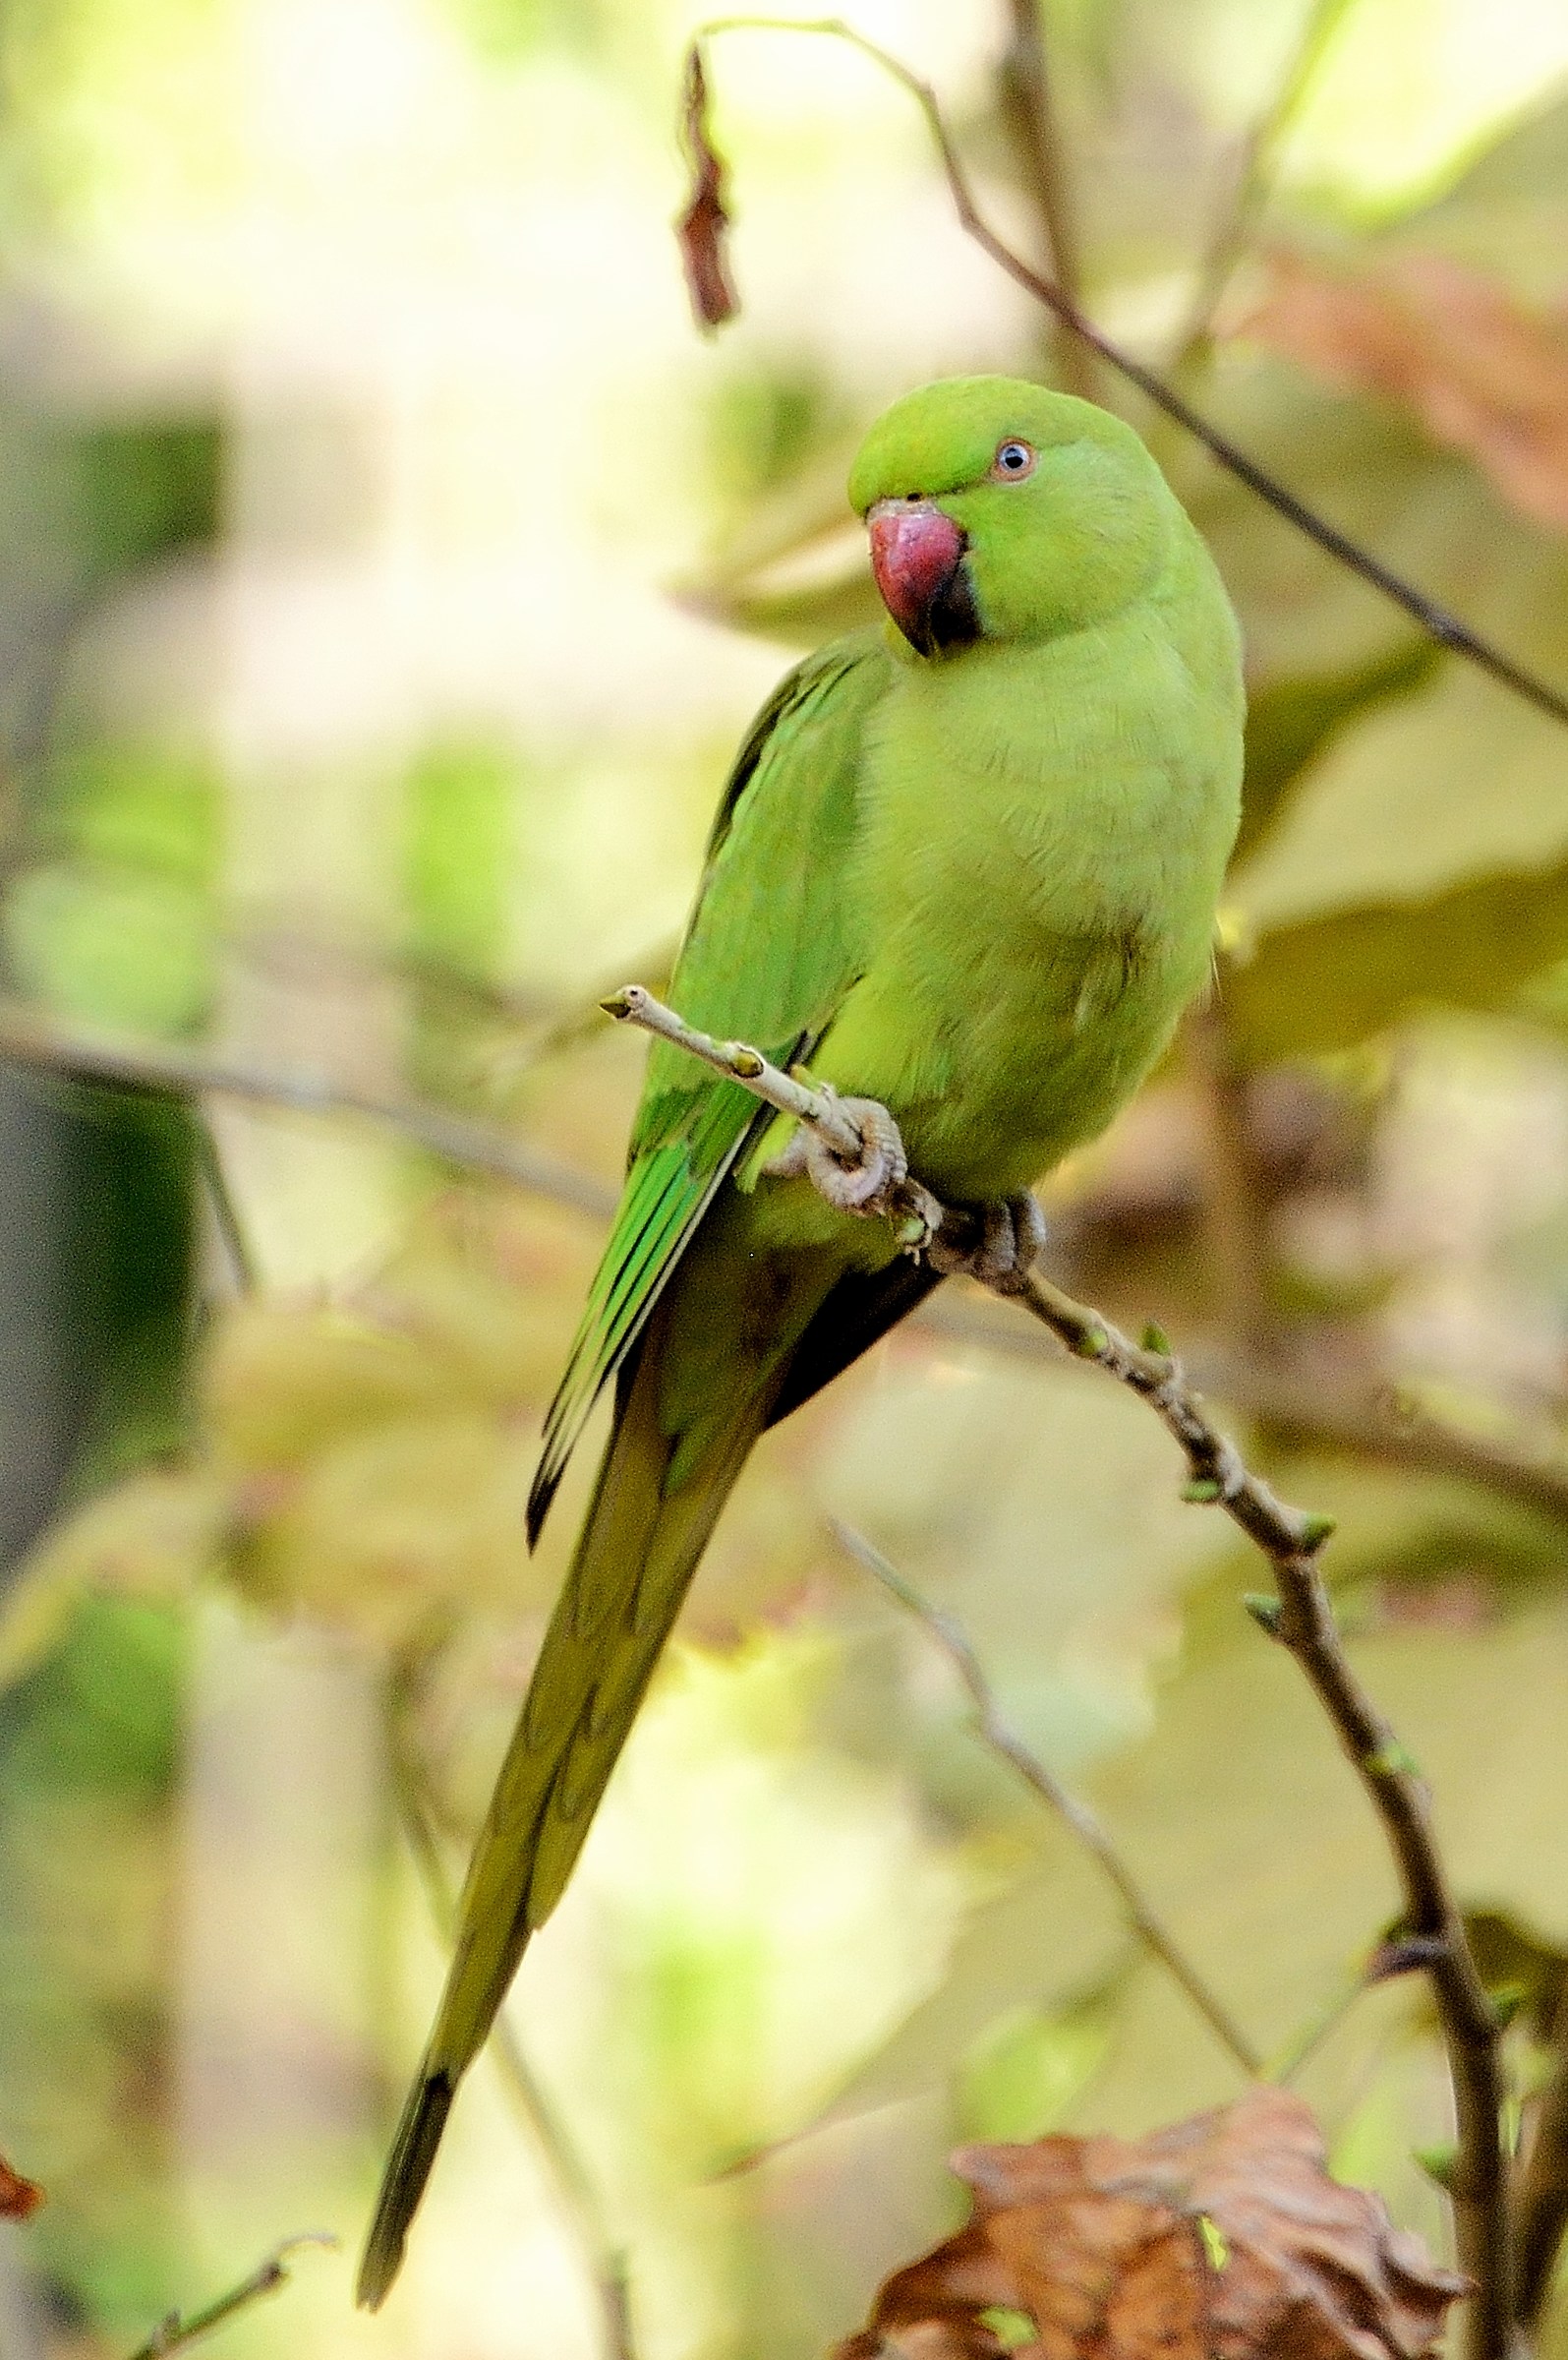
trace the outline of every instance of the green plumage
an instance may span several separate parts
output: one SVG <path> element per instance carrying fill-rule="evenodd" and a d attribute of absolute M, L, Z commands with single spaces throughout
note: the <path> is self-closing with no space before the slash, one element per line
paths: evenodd
<path fill-rule="evenodd" d="M 727 786 L 670 998 L 688 1020 L 888 1106 L 901 1127 L 913 1171 L 945 1198 L 977 1204 L 1018 1191 L 1105 1125 L 1157 1057 L 1209 968 L 1215 899 L 1238 820 L 1243 704 L 1236 623 L 1207 553 L 1136 437 L 1104 411 L 1025 384 L 997 378 L 948 381 L 905 398 L 871 431 L 850 479 L 855 508 L 918 502 L 960 532 L 968 636 L 943 654 L 919 655 L 890 626 L 831 644 L 791 673 L 758 718 Z M 361 2274 L 360 2300 L 377 2305 L 392 2281 L 457 2082 L 484 2042 L 528 1939 L 558 1899 L 716 1519 L 757 1435 L 858 1355 L 935 1282 L 896 1249 L 887 1225 L 838 1213 L 803 1180 L 769 1175 L 790 1126 L 673 1048 L 653 1049 L 620 1209 L 548 1429 L 529 1525 L 536 1532 L 596 1394 L 613 1377 L 616 1414 L 591 1506 L 474 1857 L 447 1986 L 387 2169 Z M 1032 454 L 1025 480 L 999 479 L 997 453 L 1013 438 Z"/>

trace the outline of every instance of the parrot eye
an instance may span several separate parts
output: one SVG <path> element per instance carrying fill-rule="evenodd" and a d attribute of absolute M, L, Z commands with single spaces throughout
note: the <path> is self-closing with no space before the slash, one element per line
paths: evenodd
<path fill-rule="evenodd" d="M 994 481 L 1020 481 L 1033 472 L 1036 462 L 1036 453 L 1032 446 L 1019 440 L 1010 439 L 999 444 L 990 472 Z"/>

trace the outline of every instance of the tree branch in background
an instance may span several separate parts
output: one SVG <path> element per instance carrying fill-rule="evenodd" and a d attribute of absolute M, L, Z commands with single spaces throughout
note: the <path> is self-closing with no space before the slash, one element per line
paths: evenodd
<path fill-rule="evenodd" d="M 1267 1203 L 1251 1134 L 1246 1074 L 1236 1057 L 1225 1019 L 1216 997 L 1190 1010 L 1180 1038 L 1200 1120 L 1204 1169 L 1200 1207 L 1208 1271 L 1212 1274 L 1221 1327 L 1231 1349 L 1249 1359 L 1267 1364 L 1274 1356 L 1280 1333 L 1270 1297 L 1271 1253 Z"/>
<path fill-rule="evenodd" d="M 1001 110 L 1016 148 L 1044 233 L 1047 270 L 1072 305 L 1080 303 L 1081 281 L 1075 205 L 1054 102 L 1040 0 L 1007 0 L 1010 38 L 997 68 Z M 1055 321 L 1055 369 L 1065 388 L 1084 398 L 1094 399 L 1099 379 L 1090 350 L 1062 318 Z"/>
<path fill-rule="evenodd" d="M 625 2258 L 609 2237 L 601 2217 L 597 2195 L 574 2146 L 534 2074 L 504 2011 L 494 2024 L 489 2047 L 515 2108 L 549 2167 L 558 2199 L 569 2219 L 594 2289 L 601 2321 L 603 2360 L 636 2360 L 631 2325 Z M 457 1929 L 457 1901 L 442 1856 L 429 1783 L 409 1727 L 413 1674 L 406 1666 L 393 1682 L 387 1720 L 388 1758 L 397 1818 L 418 1873 L 430 1916 L 443 1943 L 450 1947 Z"/>
<path fill-rule="evenodd" d="M 336 2251 L 339 2241 L 333 2234 L 321 2231 L 301 2232 L 283 2240 L 245 2279 L 203 2309 L 188 2316 L 172 2312 L 133 2355 L 131 2360 L 162 2360 L 198 2342 L 290 2281 L 289 2262 L 296 2252 L 310 2246 Z"/>
<path fill-rule="evenodd" d="M 1455 2097 L 1458 2143 L 1451 2190 L 1460 2262 L 1477 2285 L 1468 2325 L 1471 2360 L 1505 2360 L 1512 2347 L 1510 2207 L 1503 2134 L 1499 2028 L 1475 1964 L 1435 1841 L 1428 1793 L 1413 1760 L 1358 1680 L 1346 1656 L 1317 1562 L 1332 1523 L 1280 1502 L 1217 1428 L 1169 1350 L 1135 1346 L 1100 1314 L 1029 1268 L 999 1283 L 1078 1358 L 1095 1363 L 1149 1404 L 1187 1457 L 1189 1500 L 1223 1509 L 1270 1563 L 1278 1595 L 1248 1602 L 1257 1621 L 1301 1664 L 1381 1823 L 1404 1895 L 1402 1935 L 1419 1944 L 1431 1981 Z M 835 1095 L 780 1072 L 753 1048 L 697 1032 L 639 986 L 628 986 L 607 1003 L 607 1012 L 656 1033 L 736 1080 L 759 1098 L 813 1125 L 835 1154 L 866 1153 L 875 1129 L 895 1129 L 885 1109 L 849 1144 L 856 1127 Z M 909 1250 L 918 1252 L 976 1231 L 973 1211 L 946 1207 L 914 1178 L 888 1190 L 884 1207 Z"/>
<path fill-rule="evenodd" d="M 1202 1383 L 1254 1420 L 1270 1439 L 1298 1447 L 1316 1447 L 1369 1461 L 1474 1482 L 1495 1494 L 1568 1522 L 1568 1464 L 1442 1422 L 1419 1410 L 1396 1409 L 1390 1396 L 1350 1390 L 1309 1376 L 1228 1356 L 1203 1366 Z M 1046 1342 L 974 1297 L 931 1298 L 912 1315 L 913 1325 L 933 1334 L 1012 1356 L 1055 1358 Z"/>
<path fill-rule="evenodd" d="M 693 37 L 693 50 L 708 38 L 726 32 L 766 30 L 828 37 L 842 41 L 869 58 L 911 95 L 927 122 L 961 228 L 1014 281 L 1042 304 L 1091 350 L 1197 442 L 1222 466 L 1307 538 L 1411 617 L 1438 645 L 1459 654 L 1529 704 L 1568 725 L 1568 694 L 1534 674 L 1409 582 L 1308 505 L 1205 418 L 1168 380 L 1105 335 L 1058 284 L 1035 270 L 1000 237 L 981 213 L 934 88 L 892 53 L 841 19 L 799 20 L 737 16 L 709 21 Z"/>
<path fill-rule="evenodd" d="M 1559 2000 L 1552 2029 L 1550 2069 L 1536 2105 L 1534 2127 L 1518 2180 L 1515 2236 L 1516 2306 L 1521 2324 L 1529 2330 L 1537 2326 L 1550 2289 L 1554 2266 L 1568 2226 L 1568 1993 Z"/>
<path fill-rule="evenodd" d="M 230 1097 L 312 1114 L 340 1113 L 383 1124 L 459 1168 L 487 1172 L 580 1211 L 608 1218 L 618 1193 L 495 1130 L 420 1101 L 386 1098 L 318 1075 L 271 1072 L 168 1044 L 81 1034 L 60 1028 L 21 1002 L 0 1000 L 0 1057 L 40 1069 L 132 1089 L 160 1091 L 184 1097 Z"/>
<path fill-rule="evenodd" d="M 1057 1778 L 1005 1722 L 967 1635 L 959 1623 L 927 1601 L 862 1534 L 836 1518 L 829 1521 L 840 1544 L 920 1621 L 953 1664 L 972 1703 L 978 1735 L 1068 1826 L 1092 1855 L 1120 1896 L 1134 1933 L 1183 1988 L 1217 2038 L 1246 2075 L 1253 2079 L 1263 2071 L 1260 2057 L 1156 1914 L 1094 1813 Z"/>
<path fill-rule="evenodd" d="M 199 1101 L 194 1106 L 197 1161 L 211 1218 L 212 1229 L 224 1262 L 230 1291 L 237 1297 L 254 1292 L 258 1281 L 257 1268 L 210 1123 Z"/>
<path fill-rule="evenodd" d="M 1177 338 L 1169 369 L 1178 382 L 1204 365 L 1212 352 L 1214 319 L 1234 273 L 1255 232 L 1280 148 L 1353 0 L 1309 0 L 1300 37 L 1272 99 L 1245 139 L 1234 185 L 1216 222 L 1199 267 L 1187 319 Z"/>
<path fill-rule="evenodd" d="M 437 1107 L 342 1089 L 325 1078 L 244 1068 L 161 1043 L 85 1036 L 59 1027 L 21 1004 L 0 999 L 0 1056 L 46 1072 L 191 1098 L 222 1094 L 319 1116 L 346 1115 L 384 1123 L 463 1171 L 499 1178 L 537 1197 L 606 1220 L 613 1212 L 616 1194 L 592 1176 L 522 1148 L 497 1129 L 452 1116 Z M 1422 1411 L 1396 1413 L 1385 1398 L 1352 1395 L 1243 1360 L 1227 1361 L 1208 1378 L 1213 1386 L 1282 1440 L 1430 1473 L 1454 1475 L 1568 1521 L 1568 1467 L 1539 1454 L 1442 1423 Z M 995 1351 L 1031 1355 L 1049 1347 L 976 1299 L 934 1299 L 913 1316 L 918 1327 Z M 237 1284 L 252 1261 L 225 1185 L 226 1214 L 214 1204 L 214 1217 L 233 1237 L 225 1246 Z M 792 1093 L 783 1112 L 798 1111 Z"/>

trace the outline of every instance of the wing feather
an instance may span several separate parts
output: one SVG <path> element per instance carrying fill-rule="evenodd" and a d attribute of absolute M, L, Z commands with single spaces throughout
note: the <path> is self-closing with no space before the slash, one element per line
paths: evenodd
<path fill-rule="evenodd" d="M 689 1022 L 749 1040 L 784 1064 L 810 1051 L 860 968 L 842 886 L 844 857 L 852 842 L 865 724 L 886 686 L 891 661 L 877 633 L 837 641 L 791 671 L 760 713 L 729 777 L 712 834 L 703 878 L 670 988 L 673 1002 Z M 653 1045 L 621 1203 L 546 1427 L 528 1512 L 529 1541 L 536 1540 L 577 1440 L 602 1389 L 623 1363 L 716 1193 L 751 1137 L 772 1116 L 750 1094 L 665 1043 Z"/>

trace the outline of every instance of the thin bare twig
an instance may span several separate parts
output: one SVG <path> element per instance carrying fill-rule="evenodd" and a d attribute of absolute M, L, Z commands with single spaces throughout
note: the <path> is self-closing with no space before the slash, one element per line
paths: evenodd
<path fill-rule="evenodd" d="M 1058 1780 L 1006 1723 L 963 1626 L 927 1601 L 865 1536 L 835 1517 L 829 1523 L 841 1545 L 920 1621 L 953 1664 L 973 1706 L 979 1736 L 1069 1827 L 1095 1858 L 1120 1897 L 1135 1935 L 1178 1982 L 1242 2071 L 1253 2079 L 1263 2071 L 1257 2052 L 1165 1926 L 1092 1810 Z"/>
<path fill-rule="evenodd" d="M 1514 693 L 1560 723 L 1568 724 L 1568 694 L 1529 671 L 1315 511 L 1213 425 L 1161 375 L 1105 335 L 1060 286 L 1033 268 L 999 236 L 980 211 L 935 88 L 900 59 L 841 19 L 791 20 L 753 15 L 715 19 L 698 29 L 692 42 L 734 30 L 769 30 L 840 39 L 869 58 L 911 95 L 928 125 L 960 227 L 1015 282 L 1041 303 L 1106 363 L 1193 438 L 1217 462 L 1312 542 L 1410 616 L 1437 644 L 1462 656 Z"/>
<path fill-rule="evenodd" d="M 505 2087 L 534 2143 L 549 2164 L 561 2205 L 570 2221 L 599 2305 L 605 2360 L 636 2360 L 631 2325 L 626 2258 L 609 2237 L 602 2222 L 597 2195 L 580 2157 L 534 2072 L 508 2019 L 502 2014 L 492 2029 L 491 2050 Z M 388 1753 L 397 1817 L 418 1873 L 430 1915 L 443 1942 L 451 1943 L 457 1927 L 457 1898 L 442 1856 L 428 1781 L 408 1730 L 407 1675 L 395 1683 L 388 1716 Z"/>
<path fill-rule="evenodd" d="M 1432 1829 L 1429 1795 L 1418 1767 L 1364 1687 L 1347 1659 L 1317 1562 L 1333 1523 L 1281 1502 L 1211 1421 L 1200 1397 L 1170 1351 L 1136 1346 L 1103 1316 L 1032 1269 L 1010 1275 L 1002 1287 L 1080 1359 L 1096 1364 L 1148 1403 L 1177 1443 L 1189 1465 L 1186 1498 L 1226 1512 L 1268 1561 L 1279 1595 L 1248 1602 L 1257 1621 L 1299 1662 L 1363 1784 L 1383 1830 L 1405 1897 L 1401 1933 L 1423 1946 L 1454 2091 L 1459 2141 L 1451 2190 L 1460 2262 L 1477 2284 L 1468 2327 L 1471 2360 L 1505 2360 L 1512 2347 L 1510 2213 L 1497 2022 L 1475 1964 Z M 865 1142 L 836 1097 L 773 1067 L 756 1049 L 696 1032 L 640 987 L 630 985 L 607 1003 L 610 1012 L 668 1039 L 732 1078 L 761 1099 L 815 1125 L 837 1153 L 863 1152 Z M 912 1177 L 887 1193 L 886 1208 L 908 1251 L 974 1234 L 973 1212 L 947 1207 Z"/>
<path fill-rule="evenodd" d="M 194 1108 L 197 1159 L 216 1237 L 226 1266 L 230 1289 L 237 1296 L 254 1292 L 258 1281 L 256 1266 L 209 1119 L 199 1104 Z"/>
<path fill-rule="evenodd" d="M 387 1126 L 457 1167 L 489 1173 L 577 1210 L 605 1218 L 613 1210 L 617 1192 L 500 1132 L 420 1101 L 386 1097 L 312 1073 L 268 1071 L 168 1044 L 70 1032 L 21 1002 L 0 1000 L 0 1059 L 131 1089 L 163 1092 L 183 1097 L 225 1096 L 314 1114 L 345 1114 Z"/>
<path fill-rule="evenodd" d="M 200 2311 L 186 2316 L 176 2312 L 169 2314 L 136 2351 L 131 2360 L 167 2360 L 167 2356 L 185 2349 L 225 2325 L 260 2300 L 283 2287 L 290 2279 L 289 2262 L 296 2252 L 310 2246 L 336 2251 L 339 2240 L 327 2231 L 307 2231 L 284 2238 L 245 2279 Z"/>
<path fill-rule="evenodd" d="M 1046 240 L 1046 268 L 1071 304 L 1080 303 L 1081 277 L 1075 207 L 1054 97 L 1039 0 L 1007 0 L 1009 38 L 997 71 L 1003 115 L 1017 150 Z M 1054 322 L 1056 371 L 1067 389 L 1092 400 L 1098 382 L 1092 354 L 1063 319 Z"/>
<path fill-rule="evenodd" d="M 1234 185 L 1218 218 L 1198 269 L 1191 301 L 1169 366 L 1171 375 L 1179 380 L 1204 361 L 1212 347 L 1213 322 L 1232 277 L 1252 237 L 1267 195 L 1271 174 L 1282 143 L 1353 0 L 1310 0 L 1298 41 L 1277 88 L 1244 142 Z"/>

